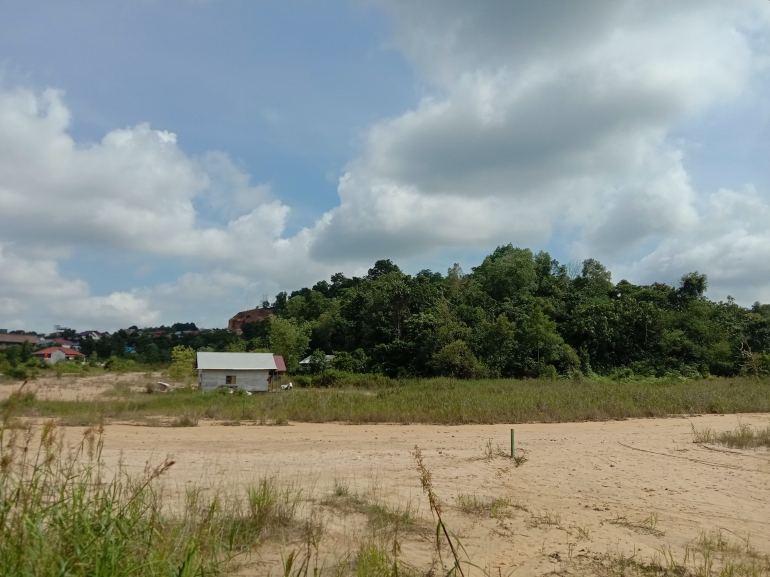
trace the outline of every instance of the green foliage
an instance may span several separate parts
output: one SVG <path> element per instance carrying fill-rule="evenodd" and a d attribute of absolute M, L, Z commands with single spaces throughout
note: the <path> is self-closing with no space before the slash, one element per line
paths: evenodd
<path fill-rule="evenodd" d="M 289 372 L 296 372 L 299 368 L 299 362 L 303 357 L 309 345 L 312 326 L 308 323 L 293 318 L 287 319 L 276 316 L 269 317 L 270 327 L 268 342 L 274 353 L 282 356 Z"/>
<path fill-rule="evenodd" d="M 467 343 L 461 340 L 457 340 L 445 346 L 433 356 L 433 364 L 439 374 L 452 377 L 465 379 L 480 378 L 484 376 L 485 372 L 485 368 L 472 353 Z"/>
<path fill-rule="evenodd" d="M 337 355 L 331 366 L 346 373 L 377 373 L 392 378 L 448 376 L 467 379 L 482 375 L 505 378 L 568 378 L 578 381 L 598 375 L 623 380 L 652 377 L 683 379 L 743 375 L 761 378 L 770 374 L 770 305 L 756 303 L 748 310 L 729 297 L 726 302 L 713 302 L 706 297 L 707 277 L 695 271 L 682 276 L 677 286 L 655 283 L 644 286 L 622 280 L 613 285 L 611 272 L 593 258 L 565 267 L 545 252 L 537 253 L 508 244 L 497 248 L 467 275 L 456 263 L 445 276 L 425 269 L 410 276 L 389 260 L 378 260 L 363 278 L 349 278 L 340 273 L 289 293 L 279 293 L 271 306 L 274 314 L 261 322 L 244 324 L 242 337 L 228 331 L 179 333 L 172 327 L 160 327 L 156 330 L 120 331 L 97 340 L 84 338 L 81 351 L 88 357 L 117 366 L 115 359 L 127 359 L 127 346 L 138 364 L 170 363 L 174 347 L 218 351 L 267 351 L 282 355 L 290 372 L 298 372 L 300 360 L 313 351 Z M 0 373 L 28 375 L 21 347 L 10 347 L 0 355 Z M 314 370 L 324 375 L 325 361 Z"/>
<path fill-rule="evenodd" d="M 168 370 L 169 375 L 174 379 L 181 380 L 195 375 L 196 352 L 191 348 L 180 345 L 174 348 L 172 352 L 172 362 Z"/>

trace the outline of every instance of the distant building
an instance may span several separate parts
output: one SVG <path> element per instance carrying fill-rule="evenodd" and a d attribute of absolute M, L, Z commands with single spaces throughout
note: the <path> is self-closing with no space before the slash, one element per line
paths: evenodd
<path fill-rule="evenodd" d="M 77 334 L 77 337 L 81 338 L 89 338 L 89 337 L 95 340 L 99 340 L 100 336 L 101 338 L 101 333 L 98 331 L 92 330 L 88 330 Z"/>
<path fill-rule="evenodd" d="M 197 352 L 198 381 L 200 389 L 205 392 L 222 387 L 229 387 L 245 390 L 251 392 L 267 392 L 269 385 L 269 378 L 277 367 L 272 353 L 215 352 Z"/>
<path fill-rule="evenodd" d="M 21 345 L 25 342 L 35 345 L 37 342 L 38 338 L 36 334 L 22 334 L 0 333 L 0 349 L 4 349 L 13 345 Z"/>
<path fill-rule="evenodd" d="M 74 344 L 74 343 L 68 340 L 61 338 L 54 338 L 53 341 L 55 344 L 65 348 L 72 348 Z"/>
<path fill-rule="evenodd" d="M 71 360 L 85 357 L 82 353 L 69 348 L 61 347 L 51 347 L 32 353 L 37 357 L 50 364 L 54 364 L 65 359 Z"/>
<path fill-rule="evenodd" d="M 238 334 L 242 333 L 243 324 L 247 323 L 260 322 L 266 319 L 274 313 L 272 309 L 251 309 L 253 310 L 243 311 L 238 313 L 228 321 L 228 330 L 236 332 Z"/>
<path fill-rule="evenodd" d="M 299 362 L 300 365 L 304 367 L 309 367 L 311 363 L 312 355 L 306 357 Z M 331 362 L 335 357 L 335 355 L 330 355 L 326 354 L 325 358 L 327 362 Z"/>

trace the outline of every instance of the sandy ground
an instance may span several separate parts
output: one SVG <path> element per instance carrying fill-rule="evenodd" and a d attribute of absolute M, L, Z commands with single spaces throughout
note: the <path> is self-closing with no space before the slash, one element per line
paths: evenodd
<path fill-rule="evenodd" d="M 49 375 L 30 380 L 24 387 L 24 391 L 34 392 L 37 398 L 43 400 L 86 401 L 95 399 L 114 389 L 115 385 L 121 385 L 137 392 L 144 391 L 146 384 L 153 384 L 162 379 L 161 372 L 155 373 L 106 373 L 94 376 L 84 377 L 65 374 L 58 378 L 54 375 Z M 7 399 L 11 393 L 20 389 L 21 383 L 13 382 L 0 383 L 0 401 Z"/>
<path fill-rule="evenodd" d="M 225 426 L 202 422 L 200 426 L 188 428 L 155 428 L 117 424 L 106 426 L 105 459 L 114 463 L 121 454 L 128 466 L 137 470 L 170 454 L 176 462 L 168 474 L 168 481 L 179 488 L 191 483 L 213 487 L 244 485 L 263 475 L 276 474 L 304 485 L 311 496 L 319 500 L 331 493 L 335 479 L 362 493 L 376 487 L 380 497 L 395 505 L 417 505 L 427 531 L 405 539 L 403 555 L 423 570 L 431 565 L 431 517 L 411 452 L 418 445 L 433 476 L 435 491 L 444 502 L 447 525 L 459 535 L 472 561 L 493 574 L 540 575 L 555 571 L 569 573 L 580 563 L 610 552 L 649 560 L 669 546 L 678 552 L 701 533 L 721 530 L 731 540 L 749 539 L 755 549 L 770 552 L 770 452 L 709 449 L 692 443 L 691 426 L 731 430 L 740 422 L 766 426 L 768 415 L 729 415 L 614 422 L 515 425 L 517 447 L 525 452 L 527 461 L 517 469 L 508 458 L 484 459 L 484 447 L 488 439 L 508 450 L 511 426 L 346 425 L 292 423 L 288 426 Z M 464 515 L 456 506 L 456 496 L 462 492 L 482 498 L 506 498 L 514 505 L 498 518 Z M 330 513 L 326 520 L 329 539 L 338 553 L 355 532 L 352 522 Z M 80 429 L 72 428 L 68 432 L 74 439 Z M 264 566 L 256 574 L 267 574 Z"/>

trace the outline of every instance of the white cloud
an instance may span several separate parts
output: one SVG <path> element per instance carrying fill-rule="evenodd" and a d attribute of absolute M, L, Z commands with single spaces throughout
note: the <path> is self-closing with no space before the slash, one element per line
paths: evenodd
<path fill-rule="evenodd" d="M 112 328 L 136 323 L 151 324 L 159 318 L 159 311 L 151 309 L 149 303 L 130 292 L 114 292 L 105 296 L 92 296 L 86 283 L 81 280 L 67 280 L 60 275 L 56 261 L 41 259 L 26 259 L 18 256 L 0 243 L 0 320 L 15 321 L 14 328 L 40 329 L 39 324 L 48 325 L 51 318 L 62 324 L 87 324 L 92 323 Z M 27 318 L 26 327 L 18 327 L 18 318 Z"/>
<path fill-rule="evenodd" d="M 154 323 L 161 315 L 156 305 L 132 291 L 92 297 L 85 281 L 61 278 L 57 263 L 86 247 L 110 250 L 117 254 L 134 254 L 181 259 L 198 271 L 225 271 L 218 276 L 229 281 L 235 291 L 244 275 L 272 278 L 276 282 L 300 282 L 321 269 L 307 260 L 308 231 L 302 232 L 290 241 L 281 237 L 291 209 L 272 197 L 270 185 L 251 185 L 248 178 L 224 153 L 212 152 L 195 159 L 180 151 L 173 133 L 153 129 L 146 124 L 111 131 L 99 142 L 81 146 L 68 134 L 70 115 L 60 91 L 50 90 L 40 93 L 21 88 L 0 91 L 0 260 L 0 321 L 18 319 L 22 312 L 30 318 L 70 319 L 81 324 L 99 320 L 113 327 L 125 323 Z M 146 294 L 159 300 L 163 290 L 159 288 Z"/>
<path fill-rule="evenodd" d="M 311 254 L 319 259 L 409 256 L 453 247 L 490 248 L 499 242 L 541 247 L 556 231 L 569 240 L 573 257 L 599 256 L 618 267 L 653 247 L 645 265 L 652 268 L 663 248 L 686 238 L 710 239 L 715 233 L 684 165 L 681 144 L 670 139 L 675 128 L 742 94 L 768 59 L 756 35 L 768 35 L 770 10 L 750 2 L 720 2 L 676 3 L 629 0 L 554 4 L 539 2 L 388 2 L 396 24 L 396 43 L 430 83 L 428 93 L 413 110 L 378 123 L 367 133 L 363 155 L 351 162 L 339 185 L 340 202 L 319 224 Z M 740 278 L 716 261 L 709 262 L 713 277 Z M 680 260 L 683 273 L 699 261 Z M 759 240 L 767 225 L 747 237 Z"/>
<path fill-rule="evenodd" d="M 341 204 L 292 237 L 285 234 L 290 208 L 280 201 L 269 183 L 252 184 L 248 175 L 222 151 L 191 158 L 177 146 L 176 135 L 142 124 L 110 131 L 99 143 L 79 144 L 69 134 L 70 114 L 61 91 L 0 90 L 0 320 L 66 318 L 79 323 L 150 323 L 177 317 L 221 325 L 233 308 L 255 305 L 254 296 L 315 281 L 339 269 L 355 271 L 375 258 L 418 258 L 454 250 L 486 250 L 507 242 L 537 248 L 557 235 L 577 257 L 598 256 L 631 280 L 662 280 L 696 268 L 709 274 L 713 287 L 744 298 L 770 298 L 770 269 L 765 266 L 770 237 L 768 200 L 761 191 L 697 191 L 685 167 L 683 146 L 672 138 L 672 131 L 742 94 L 768 61 L 770 7 L 746 0 L 675 3 L 658 0 L 594 0 L 582 3 L 425 1 L 387 2 L 394 24 L 394 41 L 426 83 L 424 97 L 410 110 L 377 123 L 365 132 L 363 152 L 349 163 L 337 187 Z M 122 254 L 147 255 L 179 263 L 184 272 L 175 282 L 93 296 L 86 282 L 61 275 L 58 264 L 84 247 L 100 247 Z"/>

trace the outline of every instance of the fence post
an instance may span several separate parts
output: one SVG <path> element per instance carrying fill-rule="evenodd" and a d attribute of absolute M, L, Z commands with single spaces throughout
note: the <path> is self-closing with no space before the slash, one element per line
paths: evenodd
<path fill-rule="evenodd" d="M 514 429 L 511 429 L 511 458 L 514 459 L 515 457 L 515 444 Z"/>

